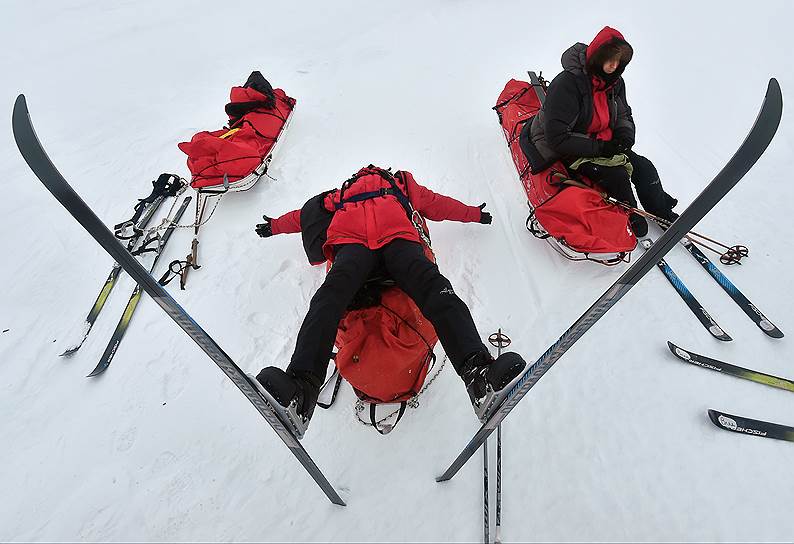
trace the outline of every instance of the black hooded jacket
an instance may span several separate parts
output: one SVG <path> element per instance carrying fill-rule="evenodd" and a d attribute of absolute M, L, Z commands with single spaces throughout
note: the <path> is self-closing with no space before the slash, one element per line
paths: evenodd
<path fill-rule="evenodd" d="M 561 59 L 564 70 L 550 83 L 543 108 L 522 130 L 524 138 L 529 136 L 538 153 L 530 159 L 532 171 L 537 172 L 547 168 L 559 158 L 568 163 L 582 157 L 597 157 L 603 154 L 603 142 L 586 133 L 593 117 L 593 97 L 592 72 L 596 71 L 600 57 L 597 50 L 591 55 L 590 70 L 588 70 L 587 52 L 588 46 L 582 43 L 577 43 L 564 52 Z M 635 127 L 631 110 L 626 99 L 624 82 L 621 75 L 630 57 L 630 47 L 615 30 L 615 36 L 605 43 L 601 43 L 600 47 L 619 45 L 628 48 L 627 60 L 621 62 L 616 72 L 609 76 L 599 75 L 610 78 L 610 85 L 606 91 L 610 117 L 609 124 L 613 131 L 613 138 L 623 138 L 633 145 L 635 138 Z M 598 35 L 592 44 L 597 45 Z"/>

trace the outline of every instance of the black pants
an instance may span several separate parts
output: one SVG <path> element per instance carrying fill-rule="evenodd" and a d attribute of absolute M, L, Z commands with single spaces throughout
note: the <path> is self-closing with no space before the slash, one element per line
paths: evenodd
<path fill-rule="evenodd" d="M 634 184 L 639 200 L 643 208 L 650 213 L 664 217 L 670 210 L 674 201 L 663 189 L 657 170 L 650 160 L 632 151 L 627 151 L 627 155 L 633 167 L 633 173 L 630 179 L 625 166 L 606 167 L 587 162 L 580 165 L 577 171 L 602 187 L 611 197 L 637 207 L 637 201 L 634 196 L 631 185 Z"/>
<path fill-rule="evenodd" d="M 437 265 L 428 259 L 419 243 L 398 239 L 375 251 L 359 244 L 346 244 L 337 248 L 333 264 L 322 285 L 312 298 L 309 309 L 298 334 L 295 351 L 287 370 L 294 372 L 308 372 L 323 382 L 332 351 L 339 322 L 354 296 L 375 269 L 382 266 L 399 287 L 415 302 L 422 313 L 433 324 L 439 339 L 458 374 L 467 355 L 487 349 L 480 338 L 468 308 L 454 292 L 450 283 L 439 271 Z"/>

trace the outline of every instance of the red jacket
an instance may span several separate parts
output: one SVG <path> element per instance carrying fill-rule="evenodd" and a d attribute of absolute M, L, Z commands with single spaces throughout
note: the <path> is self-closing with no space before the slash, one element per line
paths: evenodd
<path fill-rule="evenodd" d="M 395 239 L 404 239 L 422 243 L 421 239 L 402 205 L 395 196 L 387 195 L 356 202 L 345 202 L 340 210 L 336 209 L 340 201 L 340 189 L 326 195 L 324 203 L 326 209 L 335 213 L 327 232 L 327 240 L 322 250 L 329 261 L 333 260 L 333 246 L 344 244 L 360 244 L 374 250 L 384 246 Z M 435 221 L 450 220 L 462 222 L 478 222 L 482 216 L 480 208 L 466 205 L 451 197 L 436 193 L 417 183 L 409 172 L 404 172 L 405 186 L 397 180 L 397 185 L 408 197 L 413 208 L 424 218 Z M 377 173 L 376 169 L 365 167 L 360 170 L 354 183 L 344 190 L 344 200 L 362 193 L 391 188 L 389 181 Z M 300 232 L 300 210 L 294 210 L 272 220 L 271 225 L 273 234 L 295 233 Z"/>

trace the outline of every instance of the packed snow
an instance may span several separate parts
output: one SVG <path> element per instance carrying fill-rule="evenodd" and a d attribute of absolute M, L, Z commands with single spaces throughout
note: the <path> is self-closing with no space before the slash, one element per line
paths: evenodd
<path fill-rule="evenodd" d="M 474 205 L 487 202 L 494 224 L 431 223 L 438 264 L 470 307 L 483 337 L 501 327 L 528 362 L 538 357 L 626 268 L 568 262 L 525 231 L 526 200 L 492 106 L 507 80 L 534 68 L 550 78 L 560 71 L 559 54 L 576 41 L 588 42 L 606 24 L 621 30 L 636 52 L 624 76 L 638 128 L 636 150 L 655 161 L 666 189 L 687 206 L 731 156 L 755 119 L 769 77 L 778 77 L 786 100 L 794 96 L 789 40 L 794 8 L 789 2 L 533 2 L 511 1 L 297 2 L 11 1 L 0 19 L 0 99 L 9 117 L 15 96 L 25 93 L 39 137 L 63 174 L 109 226 L 125 218 L 161 171 L 189 175 L 177 143 L 200 130 L 221 128 L 230 86 L 241 84 L 256 69 L 298 102 L 269 174 L 251 192 L 227 195 L 201 234 L 198 271 L 192 271 L 184 292 L 173 282 L 168 290 L 241 366 L 252 373 L 267 365 L 286 366 L 304 313 L 325 272 L 307 265 L 298 235 L 259 239 L 252 229 L 262 216 L 285 213 L 369 163 L 409 170 L 429 188 Z M 345 384 L 333 409 L 316 412 L 303 443 L 349 506 L 333 507 L 241 393 L 151 299 L 144 297 L 109 370 L 88 380 L 134 284 L 124 274 L 82 349 L 69 360 L 57 356 L 74 338 L 113 262 L 37 181 L 18 153 L 8 124 L 0 136 L 2 264 L 0 300 L 0 541 L 480 541 L 482 534 L 482 460 L 477 454 L 450 483 L 434 482 L 479 427 L 460 380 L 449 365 L 391 435 L 383 437 L 355 421 L 353 392 Z M 751 247 L 745 264 L 721 268 L 788 337 L 766 338 L 682 248 L 674 248 L 667 261 L 735 341 L 718 343 L 702 328 L 657 269 L 650 273 L 561 359 L 504 422 L 503 541 L 782 541 L 794 539 L 794 444 L 721 432 L 706 417 L 708 407 L 794 426 L 794 394 L 682 364 L 668 352 L 665 341 L 777 376 L 794 377 L 791 271 L 794 122 L 786 112 L 775 140 L 746 178 L 697 227 L 707 235 Z M 193 233 L 179 229 L 161 262 L 185 257 Z"/>

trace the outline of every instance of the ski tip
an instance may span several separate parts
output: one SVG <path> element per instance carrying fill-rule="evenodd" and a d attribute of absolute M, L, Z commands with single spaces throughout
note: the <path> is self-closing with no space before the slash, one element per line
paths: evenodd
<path fill-rule="evenodd" d="M 12 114 L 12 128 L 16 136 L 18 124 L 23 116 L 29 115 L 25 97 L 24 94 L 19 94 L 16 99 L 14 103 Z"/>
<path fill-rule="evenodd" d="M 677 345 L 668 340 L 667 343 L 668 349 L 674 354 L 676 354 L 676 349 L 680 349 Z"/>
<path fill-rule="evenodd" d="M 764 101 L 764 106 L 759 114 L 759 120 L 765 111 L 768 113 L 767 121 L 772 122 L 774 126 L 769 137 L 770 142 L 776 131 L 779 126 L 782 114 L 783 104 L 782 90 L 776 78 L 772 77 L 769 81 L 767 90 Z"/>
<path fill-rule="evenodd" d="M 27 114 L 27 108 L 25 95 L 20 93 L 17 97 L 15 101 L 13 110 L 15 114 L 19 111 L 23 111 Z"/>
<path fill-rule="evenodd" d="M 769 80 L 767 92 L 767 96 L 782 102 L 782 91 L 779 83 L 776 78 L 773 77 Z"/>

